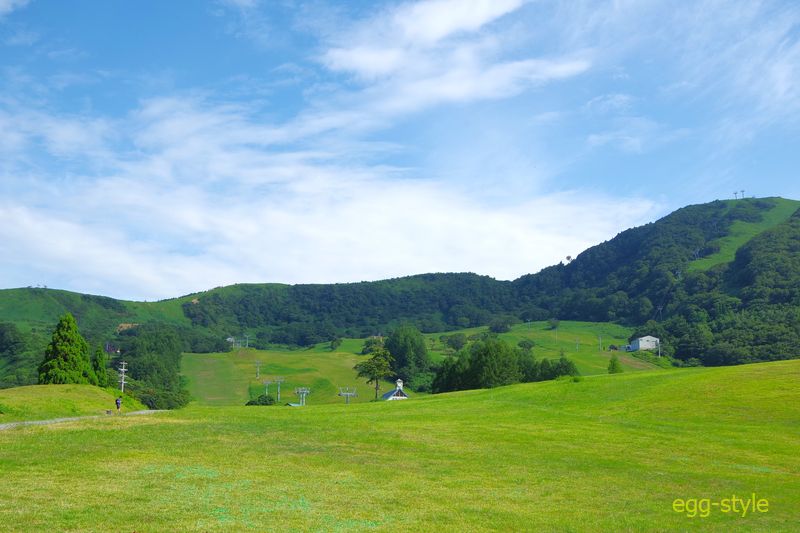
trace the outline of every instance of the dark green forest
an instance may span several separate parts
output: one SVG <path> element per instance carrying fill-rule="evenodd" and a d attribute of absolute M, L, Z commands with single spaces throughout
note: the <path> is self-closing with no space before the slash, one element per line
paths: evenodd
<path fill-rule="evenodd" d="M 650 334 L 661 338 L 667 354 L 692 364 L 719 365 L 797 357 L 800 352 L 791 343 L 800 333 L 798 289 L 800 278 L 800 212 L 749 241 L 737 251 L 734 261 L 705 270 L 693 270 L 690 263 L 719 252 L 721 240 L 735 222 L 758 222 L 776 203 L 776 199 L 751 199 L 735 201 L 720 201 L 683 208 L 654 223 L 624 231 L 611 240 L 588 249 L 567 264 L 561 263 L 508 283 L 473 274 L 430 274 L 370 283 L 323 285 L 244 285 L 232 290 L 221 290 L 184 304 L 185 315 L 196 325 L 224 332 L 249 330 L 256 332 L 256 345 L 309 345 L 339 336 L 358 337 L 381 334 L 401 323 L 412 324 L 424 332 L 446 331 L 495 323 L 499 317 L 524 321 L 554 318 L 593 321 L 614 321 L 637 327 L 636 336 Z"/>
<path fill-rule="evenodd" d="M 496 330 L 516 321 L 555 319 L 616 322 L 635 327 L 634 336 L 653 335 L 662 339 L 662 349 L 680 364 L 724 365 L 800 357 L 800 211 L 795 211 L 800 203 L 776 198 L 719 201 L 682 208 L 655 222 L 624 231 L 612 239 L 584 251 L 575 258 L 508 282 L 470 273 L 433 273 L 374 282 L 319 285 L 254 284 L 227 286 L 165 302 L 124 302 L 105 297 L 34 288 L 0 291 L 0 387 L 35 383 L 36 370 L 58 316 L 71 311 L 91 347 L 111 346 L 112 368 L 122 357 L 139 359 L 143 373 L 132 377 L 151 405 L 170 405 L 185 401 L 178 373 L 181 351 L 210 352 L 227 350 L 226 338 L 248 335 L 250 346 L 265 348 L 278 345 L 302 347 L 339 338 L 387 335 L 405 323 L 425 332 L 443 332 L 489 324 Z M 751 235 L 733 238 L 736 228 L 742 224 L 760 228 Z M 708 261 L 728 245 L 733 260 Z M 136 326 L 117 331 L 124 322 Z M 779 208 L 787 214 L 776 218 Z"/>

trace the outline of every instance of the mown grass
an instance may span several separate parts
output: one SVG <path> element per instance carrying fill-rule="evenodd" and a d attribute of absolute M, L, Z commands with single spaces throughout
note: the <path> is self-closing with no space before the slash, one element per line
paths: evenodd
<path fill-rule="evenodd" d="M 366 402 L 374 399 L 374 389 L 361 378 L 357 378 L 353 366 L 367 357 L 360 354 L 364 339 L 343 339 L 342 344 L 332 352 L 329 343 L 319 344 L 309 349 L 284 351 L 272 350 L 238 349 L 228 353 L 206 354 L 184 354 L 182 361 L 182 374 L 188 378 L 189 390 L 195 400 L 204 405 L 222 406 L 242 405 L 250 399 L 266 390 L 263 381 L 280 375 L 286 379 L 281 388 L 282 403 L 298 401 L 293 392 L 296 387 L 309 387 L 312 391 L 306 402 L 317 404 L 342 403 L 343 399 L 338 396 L 340 386 L 356 387 L 359 394 L 352 402 Z M 499 337 L 514 345 L 524 338 L 535 341 L 534 353 L 537 358 L 557 359 L 562 351 L 575 362 L 583 375 L 606 374 L 611 352 L 600 350 L 600 337 L 605 349 L 610 344 L 626 344 L 631 329 L 611 323 L 562 321 L 557 331 L 550 329 L 546 322 L 535 322 L 517 325 Z M 618 354 L 626 371 L 653 370 L 659 368 L 622 352 Z M 438 333 L 426 335 L 432 358 L 437 361 L 451 354 L 440 341 Z M 467 335 L 487 331 L 486 327 L 460 330 Z M 384 392 L 393 388 L 394 384 L 387 381 L 380 388 Z M 256 379 L 256 361 L 261 361 L 260 377 Z M 277 388 L 274 384 L 270 386 L 270 393 L 274 396 Z"/>
<path fill-rule="evenodd" d="M 736 251 L 754 237 L 763 232 L 789 219 L 792 214 L 800 208 L 800 202 L 781 198 L 772 198 L 776 203 L 775 207 L 764 213 L 761 221 L 753 223 L 736 220 L 731 226 L 728 235 L 717 240 L 720 245 L 720 250 L 713 254 L 689 263 L 689 270 L 704 271 L 718 265 L 734 261 Z M 733 205 L 733 201 L 728 202 Z"/>
<path fill-rule="evenodd" d="M 263 381 L 280 376 L 286 380 L 281 384 L 281 403 L 298 402 L 298 397 L 293 393 L 296 387 L 307 387 L 312 389 L 306 404 L 344 403 L 344 399 L 338 396 L 339 387 L 355 387 L 359 395 L 350 402 L 368 402 L 374 398 L 374 385 L 366 385 L 364 378 L 358 378 L 353 368 L 356 363 L 367 358 L 353 352 L 361 349 L 362 341 L 350 340 L 335 351 L 331 351 L 328 344 L 318 346 L 309 350 L 296 350 L 292 351 L 241 349 L 219 354 L 184 354 L 182 361 L 182 374 L 187 377 L 189 390 L 193 398 L 201 404 L 214 406 L 243 405 L 251 398 L 267 391 Z M 269 388 L 270 394 L 275 398 L 278 387 L 273 383 Z M 385 392 L 394 386 L 386 381 L 380 389 Z M 261 361 L 260 377 L 256 378 L 256 361 Z M 341 351 L 345 348 L 353 351 Z"/>
<path fill-rule="evenodd" d="M 700 368 L 589 377 L 579 382 L 555 381 L 435 396 L 401 402 L 342 405 L 312 405 L 302 409 L 193 406 L 185 410 L 139 418 L 114 417 L 0 432 L 0 530 L 121 531 L 489 531 L 664 531 L 700 529 L 712 531 L 795 531 L 800 517 L 800 455 L 796 454 L 800 430 L 800 360 L 725 368 Z M 769 511 L 741 517 L 719 512 L 693 519 L 672 510 L 675 498 L 748 497 L 753 492 L 769 501 Z"/>
<path fill-rule="evenodd" d="M 19 421 L 104 414 L 109 409 L 116 410 L 115 401 L 119 391 L 111 389 L 101 389 L 92 385 L 39 385 L 0 389 L 0 424 Z M 123 395 L 123 411 L 131 411 L 145 409 L 143 405 L 131 397 Z"/>

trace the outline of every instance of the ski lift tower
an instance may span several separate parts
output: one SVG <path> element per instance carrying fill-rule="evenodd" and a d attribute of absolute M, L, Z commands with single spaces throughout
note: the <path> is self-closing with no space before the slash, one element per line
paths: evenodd
<path fill-rule="evenodd" d="M 276 376 L 273 381 L 277 386 L 277 400 L 276 398 L 277 403 L 280 403 L 281 399 L 281 385 L 285 380 L 285 378 L 280 376 Z"/>
<path fill-rule="evenodd" d="M 301 406 L 305 406 L 306 400 L 306 396 L 310 393 L 310 389 L 306 387 L 299 387 L 295 389 L 295 394 L 300 397 L 300 404 Z"/>
<path fill-rule="evenodd" d="M 338 396 L 345 397 L 345 403 L 349 405 L 350 397 L 357 397 L 357 390 L 353 387 L 339 387 L 339 392 Z"/>

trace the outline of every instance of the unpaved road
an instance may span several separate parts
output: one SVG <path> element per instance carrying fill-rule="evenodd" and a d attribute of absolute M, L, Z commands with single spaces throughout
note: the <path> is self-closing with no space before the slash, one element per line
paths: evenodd
<path fill-rule="evenodd" d="M 46 425 L 79 420 L 103 418 L 113 417 L 118 415 L 111 414 L 109 415 L 95 415 L 75 417 L 67 417 L 42 420 L 24 421 L 12 422 L 0 424 L 0 431 L 24 426 L 37 425 Z M 163 412 L 163 410 L 143 410 L 139 411 L 136 411 L 121 413 L 121 416 L 129 416 L 142 415 Z"/>

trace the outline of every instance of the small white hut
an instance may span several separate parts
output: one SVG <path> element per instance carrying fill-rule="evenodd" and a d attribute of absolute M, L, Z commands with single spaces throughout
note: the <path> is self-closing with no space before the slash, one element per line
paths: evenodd
<path fill-rule="evenodd" d="M 382 400 L 387 401 L 402 400 L 409 399 L 408 395 L 404 392 L 403 387 L 403 383 L 402 379 L 397 379 L 396 384 L 396 389 L 388 392 L 382 395 Z"/>
<path fill-rule="evenodd" d="M 639 338 L 635 339 L 631 342 L 629 351 L 649 350 L 653 350 L 657 349 L 660 342 L 658 338 L 651 336 L 646 336 Z"/>

